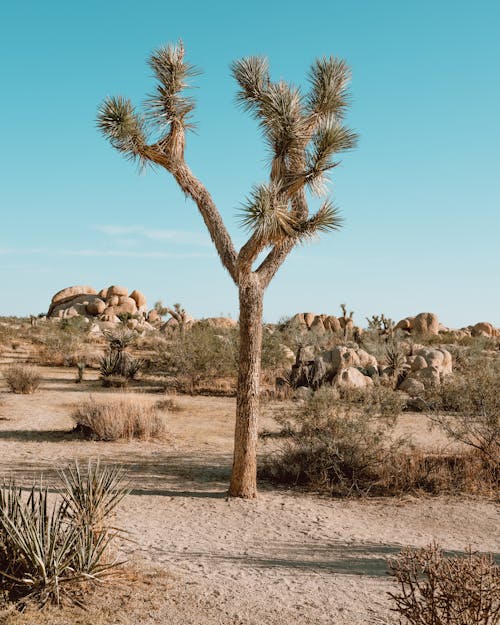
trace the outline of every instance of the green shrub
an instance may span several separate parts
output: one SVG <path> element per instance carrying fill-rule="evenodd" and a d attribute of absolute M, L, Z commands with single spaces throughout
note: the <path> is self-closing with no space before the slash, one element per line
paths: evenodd
<path fill-rule="evenodd" d="M 115 508 L 127 492 L 122 487 L 123 473 L 117 469 L 100 467 L 89 463 L 87 470 L 82 472 L 77 464 L 72 468 L 60 473 L 64 488 L 59 499 L 52 506 L 47 488 L 33 487 L 26 498 L 22 490 L 13 482 L 4 485 L 0 490 L 0 583 L 2 591 L 10 602 L 31 599 L 43 604 L 49 602 L 60 603 L 65 596 L 78 601 L 78 591 L 81 584 L 99 580 L 114 569 L 119 563 L 109 557 L 109 546 L 119 532 L 108 524 Z"/>
<path fill-rule="evenodd" d="M 400 587 L 400 593 L 389 593 L 395 604 L 394 610 L 410 625 L 497 625 L 500 618 L 500 569 L 495 563 L 491 555 L 483 555 L 475 554 L 470 551 L 464 556 L 446 558 L 437 544 L 433 544 L 423 549 L 406 548 L 398 557 L 389 560 L 389 567 Z"/>
<path fill-rule="evenodd" d="M 11 391 L 18 394 L 30 394 L 35 392 L 39 387 L 41 380 L 40 376 L 36 368 L 26 365 L 13 365 L 4 370 L 3 375 Z"/>

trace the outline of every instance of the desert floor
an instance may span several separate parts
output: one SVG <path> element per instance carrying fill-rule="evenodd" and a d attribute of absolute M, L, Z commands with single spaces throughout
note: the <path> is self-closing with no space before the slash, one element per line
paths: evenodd
<path fill-rule="evenodd" d="M 101 458 L 103 462 L 121 464 L 128 469 L 133 491 L 121 505 L 115 523 L 129 532 L 129 540 L 119 547 L 128 562 L 128 575 L 114 585 L 93 595 L 89 610 L 54 610 L 44 615 L 0 615 L 0 623 L 52 623 L 214 625 L 388 624 L 397 622 L 387 592 L 396 589 L 387 572 L 386 558 L 399 552 L 403 545 L 423 546 L 436 539 L 446 551 L 463 552 L 470 546 L 481 551 L 499 552 L 498 505 L 486 499 L 438 497 L 409 497 L 394 499 L 339 500 L 278 489 L 263 483 L 256 501 L 228 500 L 226 494 L 231 462 L 234 409 L 233 399 L 179 396 L 175 398 L 183 410 L 168 415 L 170 439 L 164 442 L 101 443 L 78 440 L 72 433 L 71 411 L 84 397 L 105 395 L 93 372 L 81 386 L 74 383 L 75 371 L 44 367 L 41 389 L 31 396 L 13 395 L 0 385 L 0 476 L 13 476 L 26 487 L 43 471 L 49 484 L 54 480 L 55 469 L 74 459 Z M 417 444 L 428 446 L 445 443 L 420 415 L 403 415 L 398 426 L 404 433 L 413 433 Z M 269 405 L 261 428 L 274 427 L 269 414 L 275 407 Z M 153 403 L 161 397 L 150 391 L 144 395 Z M 261 454 L 270 453 L 270 447 L 261 441 Z"/>

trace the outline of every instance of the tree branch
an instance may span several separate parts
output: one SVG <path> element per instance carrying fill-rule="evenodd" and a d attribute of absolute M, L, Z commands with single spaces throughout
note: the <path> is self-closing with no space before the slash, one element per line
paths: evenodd
<path fill-rule="evenodd" d="M 167 141 L 146 147 L 144 151 L 146 158 L 163 167 L 173 175 L 183 192 L 195 202 L 203 219 L 223 265 L 228 271 L 234 282 L 238 285 L 237 255 L 232 241 L 219 212 L 210 194 L 203 184 L 197 179 L 186 164 L 183 157 L 183 150 L 179 147 L 184 144 L 180 138 L 171 142 Z M 172 147 L 172 152 L 167 148 Z M 173 136 L 169 134 L 169 139 Z"/>

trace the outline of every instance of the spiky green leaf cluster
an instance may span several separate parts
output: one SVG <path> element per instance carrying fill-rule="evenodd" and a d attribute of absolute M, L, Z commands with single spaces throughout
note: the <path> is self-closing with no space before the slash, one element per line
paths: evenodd
<path fill-rule="evenodd" d="M 279 180 L 283 178 L 290 164 L 290 159 L 303 143 L 306 137 L 305 130 L 304 103 L 302 95 L 299 89 L 283 81 L 273 83 L 270 79 L 267 60 L 262 57 L 248 57 L 234 62 L 231 67 L 233 75 L 240 86 L 240 90 L 237 94 L 237 100 L 245 110 L 251 113 L 258 121 L 271 152 L 273 169 L 272 180 Z"/>
<path fill-rule="evenodd" d="M 258 239 L 264 242 L 276 242 L 295 235 L 296 221 L 288 210 L 288 201 L 281 196 L 275 186 L 262 184 L 253 188 L 250 196 L 241 208 L 241 217 L 240 221 L 243 227 L 255 234 Z"/>
<path fill-rule="evenodd" d="M 307 105 L 308 111 L 312 114 L 322 118 L 327 118 L 334 115 L 337 120 L 341 119 L 349 102 L 348 86 L 350 81 L 351 75 L 349 68 L 344 60 L 335 58 L 331 56 L 315 60 L 311 68 L 309 75 L 309 80 L 311 87 L 307 100 Z"/>
<path fill-rule="evenodd" d="M 109 141 L 114 148 L 132 158 L 141 158 L 146 142 L 145 128 L 143 119 L 136 113 L 131 102 L 120 96 L 106 98 L 98 110 L 97 123 L 98 128 Z"/>
<path fill-rule="evenodd" d="M 296 218 L 293 213 L 289 210 L 287 200 L 282 197 L 273 185 L 261 185 L 253 188 L 251 195 L 241 209 L 241 222 L 244 227 L 251 232 L 265 245 L 277 243 L 286 239 L 296 239 L 302 241 L 309 239 L 321 233 L 339 229 L 342 222 L 338 209 L 328 200 L 324 202 L 318 211 L 310 218 L 303 220 Z"/>
<path fill-rule="evenodd" d="M 190 87 L 188 79 L 200 73 L 197 69 L 184 60 L 184 48 L 181 42 L 176 45 L 170 45 L 159 48 L 151 56 L 149 63 L 159 83 L 156 88 L 156 92 L 146 101 L 146 106 L 148 119 L 161 130 L 168 128 L 173 122 L 180 122 L 184 128 L 193 126 L 187 121 L 195 107 L 195 102 L 193 98 L 182 95 L 185 89 Z"/>

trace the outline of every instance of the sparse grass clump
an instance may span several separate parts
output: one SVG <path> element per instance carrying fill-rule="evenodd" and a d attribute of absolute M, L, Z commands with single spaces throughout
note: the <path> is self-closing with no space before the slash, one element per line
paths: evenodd
<path fill-rule="evenodd" d="M 500 618 L 500 568 L 495 563 L 491 555 L 479 555 L 470 551 L 463 557 L 445 557 L 438 545 L 434 544 L 422 549 L 407 548 L 397 557 L 389 560 L 389 566 L 400 587 L 400 593 L 389 593 L 396 607 L 392 609 L 405 620 L 399 622 L 411 625 L 497 625 Z"/>
<path fill-rule="evenodd" d="M 33 487 L 27 496 L 14 482 L 4 484 L 0 491 L 0 590 L 8 601 L 18 602 L 30 599 L 43 606 L 48 602 L 60 604 L 65 597 L 80 603 L 83 596 L 82 585 L 97 581 L 110 572 L 119 564 L 109 556 L 110 544 L 120 532 L 109 525 L 113 511 L 127 492 L 122 488 L 123 473 L 119 470 L 89 464 L 87 470 L 82 472 L 76 463 L 74 468 L 60 472 L 63 488 L 61 495 L 55 503 L 51 503 L 48 488 Z"/>
<path fill-rule="evenodd" d="M 36 368 L 28 365 L 13 365 L 4 370 L 3 375 L 11 391 L 18 394 L 30 394 L 35 392 L 39 387 L 41 380 L 40 376 Z"/>
<path fill-rule="evenodd" d="M 166 420 L 159 412 L 155 405 L 149 402 L 143 397 L 135 395 L 130 395 L 123 397 L 108 397 L 104 400 L 96 400 L 91 398 L 79 405 L 73 413 L 72 417 L 76 424 L 76 430 L 81 433 L 87 438 L 94 440 L 108 441 L 140 439 L 162 438 L 166 436 Z"/>

